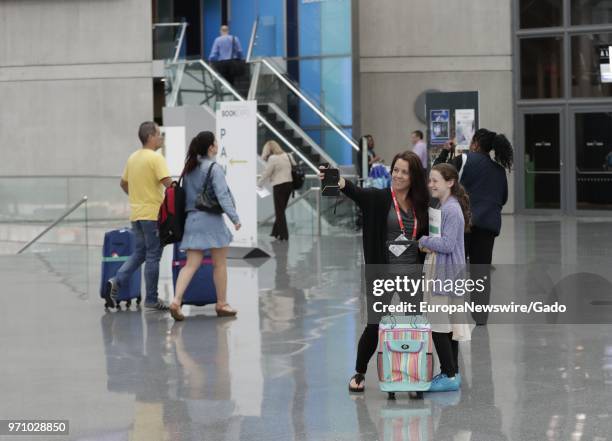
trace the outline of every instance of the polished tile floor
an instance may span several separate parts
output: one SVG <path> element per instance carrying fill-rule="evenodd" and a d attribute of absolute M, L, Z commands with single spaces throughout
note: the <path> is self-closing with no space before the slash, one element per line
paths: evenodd
<path fill-rule="evenodd" d="M 361 236 L 314 238 L 310 236 L 293 236 L 288 244 L 270 244 L 263 234 L 260 241 L 276 255 L 271 259 L 247 263 L 233 261 L 230 268 L 229 298 L 239 312 L 238 319 L 216 319 L 210 307 L 189 309 L 187 321 L 175 324 L 166 314 L 136 310 L 105 312 L 98 296 L 100 247 L 48 246 L 43 253 L 0 256 L 1 305 L 0 326 L 0 419 L 70 419 L 70 437 L 4 437 L 0 439 L 132 440 L 143 441 L 170 440 L 412 440 L 495 441 L 612 440 L 612 325 L 491 325 L 474 329 L 471 343 L 461 343 L 461 363 L 464 385 L 459 393 L 426 394 L 424 401 L 411 401 L 401 395 L 392 403 L 377 388 L 374 363 L 369 366 L 367 392 L 361 397 L 349 396 L 346 383 L 353 370 L 356 343 L 361 331 L 359 304 Z M 494 262 L 612 263 L 612 219 L 589 219 L 505 216 L 502 236 L 497 240 Z M 167 267 L 163 270 L 160 291 L 167 298 L 172 292 Z"/>

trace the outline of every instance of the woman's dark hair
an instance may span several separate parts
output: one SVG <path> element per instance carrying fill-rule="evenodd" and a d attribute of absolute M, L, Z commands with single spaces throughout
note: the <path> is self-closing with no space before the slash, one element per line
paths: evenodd
<path fill-rule="evenodd" d="M 374 148 L 374 139 L 372 135 L 368 134 L 367 135 L 363 135 L 360 139 L 360 144 L 359 142 L 360 148 L 362 143 L 365 139 L 367 147 L 369 148 L 369 141 L 373 142 L 372 143 L 372 148 Z"/>
<path fill-rule="evenodd" d="M 445 181 L 449 181 L 453 180 L 454 184 L 451 188 L 451 193 L 458 201 L 461 207 L 463 213 L 465 226 L 464 231 L 469 233 L 470 229 L 471 214 L 469 197 L 463 186 L 460 184 L 457 170 L 453 165 L 446 163 L 439 163 L 441 164 L 434 165 L 431 170 L 439 172 Z"/>
<path fill-rule="evenodd" d="M 190 143 L 182 175 L 185 176 L 195 169 L 198 165 L 198 156 L 205 157 L 207 156 L 209 147 L 213 145 L 215 140 L 215 137 L 213 133 L 209 131 L 204 131 L 197 134 Z"/>
<path fill-rule="evenodd" d="M 415 211 L 418 222 L 418 230 L 423 234 L 427 234 L 428 230 L 428 217 L 429 195 L 427 188 L 425 175 L 420 158 L 414 153 L 410 151 L 406 151 L 395 155 L 392 161 L 390 170 L 392 174 L 397 160 L 401 159 L 407 162 L 409 166 L 410 188 L 406 198 L 410 201 Z"/>
<path fill-rule="evenodd" d="M 480 151 L 488 154 L 492 149 L 494 152 L 494 158 L 501 166 L 509 171 L 511 171 L 513 163 L 513 149 L 508 139 L 503 135 L 483 128 L 476 131 L 472 139 L 472 143 L 478 145 Z"/>

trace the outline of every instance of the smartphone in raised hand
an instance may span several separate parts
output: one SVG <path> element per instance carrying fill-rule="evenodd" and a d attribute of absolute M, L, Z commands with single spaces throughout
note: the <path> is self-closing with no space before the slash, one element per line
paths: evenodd
<path fill-rule="evenodd" d="M 322 171 L 324 176 L 322 182 L 322 196 L 339 196 L 339 178 L 340 180 L 339 170 L 336 168 L 327 168 Z"/>

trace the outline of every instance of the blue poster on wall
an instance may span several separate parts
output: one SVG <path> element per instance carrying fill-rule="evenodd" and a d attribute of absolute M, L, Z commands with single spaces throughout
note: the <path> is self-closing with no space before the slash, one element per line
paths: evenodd
<path fill-rule="evenodd" d="M 430 110 L 430 122 L 431 144 L 439 144 L 447 142 L 450 138 L 449 122 L 450 112 L 447 108 L 442 110 Z"/>

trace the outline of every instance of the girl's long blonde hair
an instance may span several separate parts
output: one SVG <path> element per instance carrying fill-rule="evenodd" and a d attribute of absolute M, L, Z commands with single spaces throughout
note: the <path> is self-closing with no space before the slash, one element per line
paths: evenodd
<path fill-rule="evenodd" d="M 264 161 L 267 161 L 270 155 L 275 154 L 273 155 L 278 155 L 283 154 L 285 153 L 278 143 L 277 142 L 273 140 L 269 140 L 264 144 L 261 156 Z"/>

